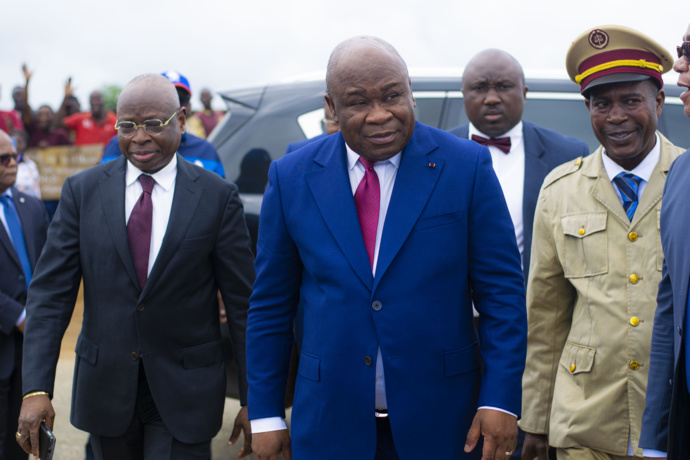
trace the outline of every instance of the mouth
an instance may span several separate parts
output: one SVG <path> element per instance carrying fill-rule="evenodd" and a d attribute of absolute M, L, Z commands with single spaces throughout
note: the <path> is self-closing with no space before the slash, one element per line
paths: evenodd
<path fill-rule="evenodd" d="M 497 111 L 493 110 L 494 111 L 488 111 L 484 113 L 483 118 L 489 121 L 495 121 L 500 119 L 503 117 L 503 113 L 501 111 Z"/>
<path fill-rule="evenodd" d="M 606 133 L 607 137 L 616 143 L 621 144 L 627 143 L 629 141 L 635 136 L 636 130 L 622 130 L 618 131 L 610 132 Z"/>
<path fill-rule="evenodd" d="M 158 152 L 152 151 L 140 151 L 136 152 L 129 152 L 129 154 L 132 158 L 138 160 L 136 161 L 144 162 L 149 160 Z"/>
<path fill-rule="evenodd" d="M 395 139 L 397 135 L 397 131 L 392 131 L 388 132 L 377 133 L 372 135 L 368 135 L 367 140 L 372 143 L 378 145 L 383 145 L 391 143 Z"/>

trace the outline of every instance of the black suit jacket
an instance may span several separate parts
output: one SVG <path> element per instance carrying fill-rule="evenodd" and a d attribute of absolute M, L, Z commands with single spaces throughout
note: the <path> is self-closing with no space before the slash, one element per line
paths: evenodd
<path fill-rule="evenodd" d="M 0 224 L 0 265 L 1 269 L 0 284 L 0 378 L 6 378 L 15 367 L 15 346 L 21 346 L 21 335 L 15 327 L 16 322 L 22 313 L 26 302 L 25 278 L 20 262 L 11 240 L 4 226 Z M 42 202 L 13 188 L 12 192 L 14 204 L 22 226 L 30 262 L 33 270 L 40 255 L 45 242 L 48 225 L 48 217 Z"/>
<path fill-rule="evenodd" d="M 523 136 L 525 148 L 525 170 L 523 199 L 524 247 L 522 257 L 524 278 L 526 283 L 529 271 L 534 217 L 538 196 L 544 179 L 549 172 L 557 166 L 581 156 L 587 156 L 589 152 L 587 144 L 583 141 L 574 137 L 564 135 L 555 131 L 537 126 L 523 120 Z M 448 131 L 461 138 L 468 139 L 469 135 L 469 124 L 459 126 Z"/>
<path fill-rule="evenodd" d="M 191 164 L 178 155 L 176 183 L 170 218 L 161 248 L 144 289 L 140 290 L 130 254 L 125 223 L 125 181 L 126 161 L 124 157 L 89 169 L 68 179 L 64 184 L 59 207 L 50 228 L 44 253 L 39 261 L 29 294 L 24 365 L 24 392 L 43 390 L 52 394 L 60 342 L 72 315 L 81 277 L 84 284 L 84 313 L 82 330 L 77 342 L 71 417 L 72 424 L 81 429 L 102 436 L 121 436 L 131 421 L 135 405 L 140 360 L 162 420 L 176 438 L 185 443 L 196 443 L 210 440 L 221 427 L 226 385 L 220 332 L 217 293 L 219 288 L 226 306 L 234 353 L 240 377 L 241 403 L 246 401 L 245 331 L 248 300 L 254 278 L 253 259 L 241 203 L 235 186 L 213 173 Z"/>

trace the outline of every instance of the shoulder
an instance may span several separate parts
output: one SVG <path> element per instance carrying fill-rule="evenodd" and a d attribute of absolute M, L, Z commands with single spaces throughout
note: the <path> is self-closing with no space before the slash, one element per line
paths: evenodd
<path fill-rule="evenodd" d="M 543 182 L 542 189 L 545 189 L 554 185 L 570 177 L 582 168 L 584 163 L 592 161 L 594 154 L 584 158 L 580 157 L 575 159 L 554 168 L 546 177 Z"/>
<path fill-rule="evenodd" d="M 40 200 L 33 196 L 22 192 L 15 188 L 12 188 L 12 193 L 14 196 L 14 200 L 26 205 L 27 209 L 29 209 L 33 212 L 38 212 L 42 215 L 45 210 L 44 204 Z"/>
<path fill-rule="evenodd" d="M 465 124 L 448 130 L 449 133 L 462 138 L 467 138 L 469 133 L 469 124 Z"/>
<path fill-rule="evenodd" d="M 181 155 L 185 157 L 203 158 L 208 159 L 218 160 L 218 155 L 214 146 L 208 141 L 190 133 L 186 133 L 184 142 L 181 142 L 178 150 Z"/>
<path fill-rule="evenodd" d="M 565 135 L 559 132 L 533 124 L 523 120 L 523 133 L 528 137 L 528 133 L 532 133 L 540 139 L 549 152 L 577 152 L 578 155 L 582 155 L 582 152 L 590 152 L 587 144 L 581 139 L 571 136 Z"/>
<path fill-rule="evenodd" d="M 192 182 L 202 185 L 206 188 L 210 188 L 214 190 L 224 190 L 229 191 L 236 188 L 235 184 L 225 179 L 218 174 L 203 167 L 186 158 L 180 153 L 178 156 L 178 174 L 182 174 Z"/>
<path fill-rule="evenodd" d="M 471 157 L 482 155 L 490 156 L 488 149 L 475 142 L 463 137 L 459 137 L 450 132 L 445 131 L 417 122 L 413 136 L 406 148 L 413 147 L 419 147 L 425 150 L 434 150 L 434 154 L 442 156 L 450 160 L 454 160 L 459 159 L 466 160 L 468 155 Z"/>

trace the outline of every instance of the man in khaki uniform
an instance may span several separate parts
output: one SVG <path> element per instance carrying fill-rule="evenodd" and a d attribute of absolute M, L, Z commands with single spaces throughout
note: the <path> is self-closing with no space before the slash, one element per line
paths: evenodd
<path fill-rule="evenodd" d="M 523 418 L 519 425 L 526 433 L 522 459 L 548 459 L 548 444 L 556 448 L 558 460 L 575 459 L 617 460 L 643 456 L 638 444 L 644 402 L 657 288 L 661 275 L 663 256 L 660 244 L 659 217 L 664 182 L 671 163 L 684 149 L 676 147 L 655 130 L 665 99 L 661 74 L 671 69 L 672 63 L 665 48 L 638 32 L 621 26 L 604 26 L 586 31 L 571 44 L 566 60 L 569 76 L 579 84 L 591 117 L 593 130 L 602 146 L 592 154 L 560 166 L 546 177 L 537 204 L 527 296 L 528 318 L 528 355 L 523 381 Z"/>

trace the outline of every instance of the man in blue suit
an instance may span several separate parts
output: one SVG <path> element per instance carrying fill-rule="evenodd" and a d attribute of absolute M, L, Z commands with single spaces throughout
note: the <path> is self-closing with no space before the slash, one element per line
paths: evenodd
<path fill-rule="evenodd" d="M 471 139 L 488 146 L 491 153 L 493 166 L 503 190 L 516 232 L 516 237 L 522 258 L 525 281 L 529 272 L 532 229 L 537 200 L 543 180 L 552 169 L 559 165 L 589 153 L 587 144 L 579 139 L 537 126 L 522 120 L 527 91 L 523 71 L 518 61 L 512 56 L 504 51 L 496 49 L 487 49 L 474 56 L 467 65 L 463 74 L 462 87 L 465 111 L 470 122 L 448 131 L 464 139 Z"/>
<path fill-rule="evenodd" d="M 690 194 L 690 183 L 687 178 L 690 173 L 690 155 L 686 151 L 674 162 L 669 170 L 664 192 L 660 223 L 661 238 L 664 260 L 653 330 L 645 411 L 643 415 L 640 443 L 646 457 L 666 453 L 668 459 L 686 459 L 690 450 L 690 345 L 686 336 L 690 322 L 688 311 L 690 307 L 689 285 L 690 279 L 690 247 L 687 230 L 690 225 L 690 209 L 687 199 Z M 690 25 L 683 38 L 683 43 L 678 49 L 678 57 L 673 68 L 679 73 L 678 86 L 690 88 Z M 686 116 L 690 117 L 690 94 L 687 90 L 681 97 Z"/>
<path fill-rule="evenodd" d="M 16 425 L 21 404 L 21 384 L 23 337 L 26 313 L 25 308 L 28 284 L 46 239 L 48 217 L 44 207 L 40 201 L 13 188 L 17 174 L 17 154 L 10 138 L 4 131 L 0 130 L 0 264 L 2 276 L 0 276 L 0 458 L 4 460 L 26 460 L 27 456 L 15 441 Z"/>
<path fill-rule="evenodd" d="M 410 80 L 404 61 L 390 44 L 373 37 L 356 37 L 337 45 L 328 63 L 326 99 L 342 132 L 310 144 L 272 164 L 262 208 L 256 269 L 258 274 L 250 304 L 247 333 L 248 401 L 256 459 L 274 459 L 282 452 L 285 458 L 316 459 L 481 458 L 502 459 L 514 449 L 525 355 L 526 325 L 523 278 L 512 223 L 486 148 L 416 122 Z M 293 326 L 300 357 L 291 422 L 291 439 L 284 424 L 284 397 L 293 337 Z M 472 301 L 482 314 L 477 335 L 473 322 Z M 476 444 L 483 434 L 483 448 Z"/>

